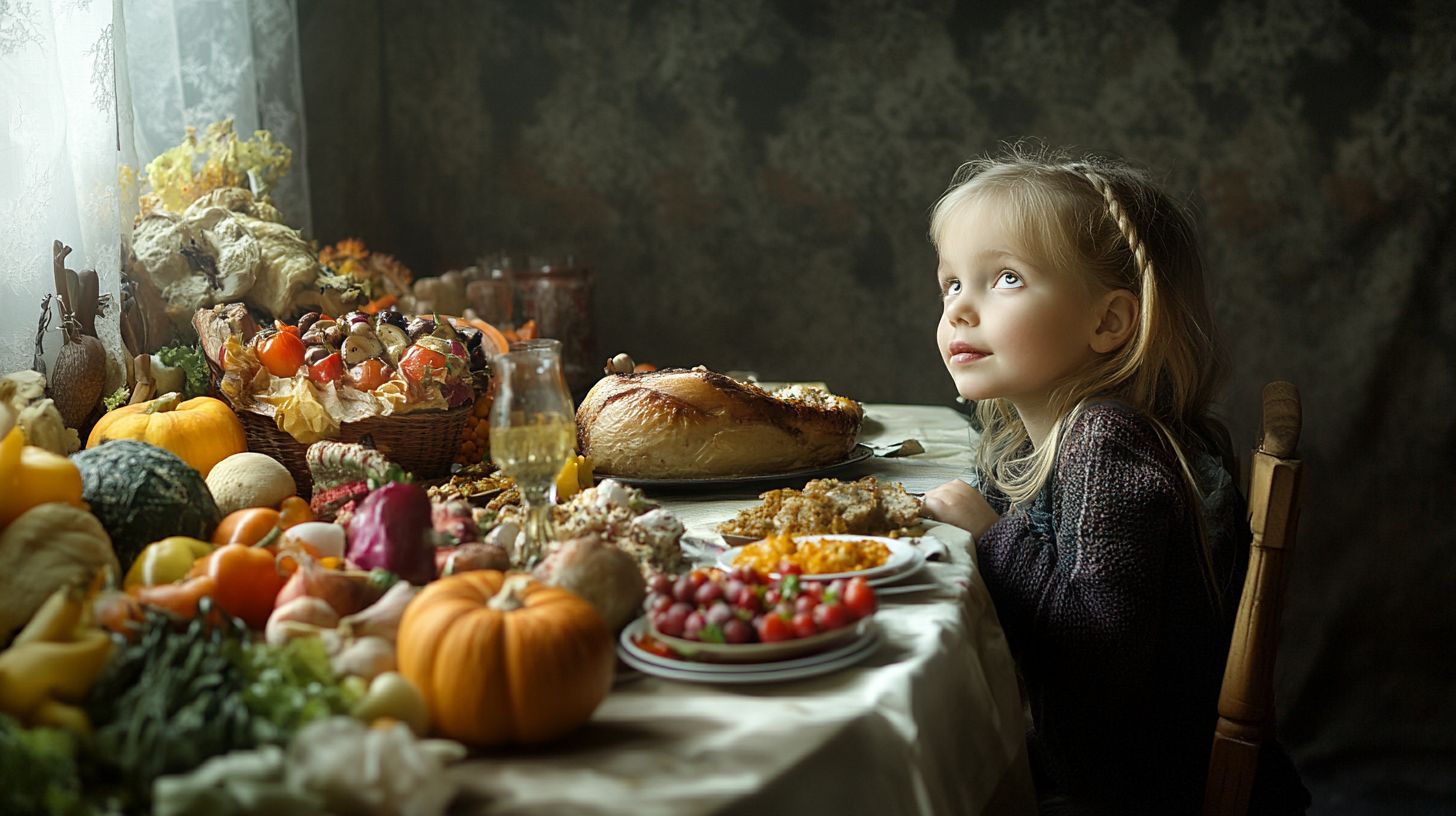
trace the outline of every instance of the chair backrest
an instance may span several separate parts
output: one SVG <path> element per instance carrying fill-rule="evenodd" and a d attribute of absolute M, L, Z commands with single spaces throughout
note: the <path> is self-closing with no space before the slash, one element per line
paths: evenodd
<path fill-rule="evenodd" d="M 1203 811 L 1206 816 L 1242 816 L 1247 812 L 1260 746 L 1273 732 L 1273 669 L 1289 559 L 1292 553 L 1300 507 L 1301 464 L 1296 455 L 1302 420 L 1298 389 L 1288 382 L 1270 382 L 1263 390 L 1262 436 L 1252 455 L 1248 505 L 1252 541 L 1249 561 L 1221 690 Z"/>

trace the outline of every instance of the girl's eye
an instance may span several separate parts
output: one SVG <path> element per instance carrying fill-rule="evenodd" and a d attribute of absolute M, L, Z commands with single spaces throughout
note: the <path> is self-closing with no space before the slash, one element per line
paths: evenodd
<path fill-rule="evenodd" d="M 1007 289 L 1022 288 L 1024 283 L 1020 275 L 1010 270 L 1004 270 L 999 274 L 992 288 L 1001 289 Z"/>
<path fill-rule="evenodd" d="M 940 294 L 943 299 L 955 296 L 961 292 L 961 282 L 957 279 L 948 279 L 941 282 Z"/>

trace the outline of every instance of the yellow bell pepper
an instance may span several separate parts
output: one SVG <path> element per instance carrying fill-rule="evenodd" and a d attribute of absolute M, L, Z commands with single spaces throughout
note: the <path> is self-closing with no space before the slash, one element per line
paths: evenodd
<path fill-rule="evenodd" d="M 173 583 L 186 577 L 195 563 L 213 552 L 213 547 L 210 543 L 184 536 L 172 536 L 153 543 L 144 548 L 133 563 L 124 580 L 124 588 L 129 589 L 138 586 L 153 586 Z"/>
<path fill-rule="evenodd" d="M 84 508 L 88 507 L 82 498 L 83 485 L 79 469 L 67 458 L 39 447 L 25 445 L 22 431 L 18 427 L 11 430 L 0 445 L 0 526 L 7 525 L 27 510 L 37 505 L 52 502 L 61 502 Z"/>
<path fill-rule="evenodd" d="M 577 455 L 567 461 L 557 476 L 555 481 L 557 501 L 564 501 L 580 491 L 593 485 L 593 465 L 591 459 L 582 455 Z"/>

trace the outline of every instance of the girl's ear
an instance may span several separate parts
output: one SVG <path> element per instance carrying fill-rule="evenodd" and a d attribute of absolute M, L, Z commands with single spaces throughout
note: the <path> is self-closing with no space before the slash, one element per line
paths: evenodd
<path fill-rule="evenodd" d="M 1132 334 L 1137 324 L 1139 305 L 1139 300 L 1133 293 L 1125 289 L 1116 289 L 1108 292 L 1101 298 L 1098 307 L 1100 311 L 1100 320 L 1091 337 L 1090 346 L 1097 353 L 1109 353 L 1119 348 Z"/>

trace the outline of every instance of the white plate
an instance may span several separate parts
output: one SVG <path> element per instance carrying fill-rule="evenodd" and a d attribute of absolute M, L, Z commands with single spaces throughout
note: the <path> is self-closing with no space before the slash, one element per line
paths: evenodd
<path fill-rule="evenodd" d="M 757 671 L 723 671 L 724 666 L 713 664 L 698 664 L 684 663 L 685 668 L 650 663 L 623 649 L 619 649 L 618 656 L 627 666 L 646 674 L 677 681 L 714 684 L 755 684 L 783 682 L 825 675 L 853 665 L 867 658 L 878 649 L 879 641 L 872 627 L 865 639 L 857 642 L 852 650 L 845 651 L 834 658 L 788 668 L 771 668 L 772 664 L 759 665 Z"/>
<path fill-rule="evenodd" d="M 827 581 L 836 579 L 860 576 L 868 578 L 902 572 L 919 554 L 916 548 L 900 540 L 886 537 L 851 534 L 814 534 L 793 536 L 795 542 L 813 540 L 871 540 L 885 544 L 890 551 L 890 555 L 884 563 L 876 567 L 837 573 L 815 574 L 806 573 L 799 576 L 801 580 Z M 718 559 L 718 567 L 730 571 L 734 566 L 734 560 L 744 547 L 734 547 L 723 552 Z M 778 573 L 771 573 L 770 577 L 775 579 L 779 577 Z"/>
<path fill-rule="evenodd" d="M 730 645 L 692 642 L 664 636 L 653 632 L 645 616 L 637 619 L 624 628 L 619 638 L 620 647 L 640 660 L 671 668 L 720 672 L 748 672 L 797 667 L 830 659 L 860 648 L 867 639 L 874 637 L 873 617 L 865 618 L 849 626 L 804 639 L 794 639 L 773 643 L 757 643 Z M 633 638 L 645 634 L 682 653 L 688 652 L 677 644 L 688 644 L 719 658 L 725 653 L 744 652 L 749 653 L 726 660 L 700 661 L 659 656 L 638 646 Z M 804 654 L 804 648 L 815 648 L 811 654 Z M 801 644 L 797 650 L 773 647 L 790 647 Z M 825 635 L 836 635 L 837 639 L 825 640 Z M 819 641 L 817 648 L 807 644 L 812 641 Z"/>
<path fill-rule="evenodd" d="M 919 572 L 921 567 L 925 567 L 926 561 L 925 553 L 915 549 L 914 556 L 903 570 L 881 576 L 876 576 L 864 582 L 873 587 L 880 587 L 900 581 Z"/>

